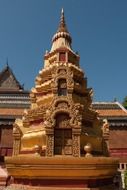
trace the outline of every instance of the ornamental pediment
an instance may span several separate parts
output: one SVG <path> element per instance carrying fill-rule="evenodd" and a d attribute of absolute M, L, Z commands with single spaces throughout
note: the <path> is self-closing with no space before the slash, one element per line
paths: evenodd
<path fill-rule="evenodd" d="M 18 90 L 23 89 L 23 88 L 17 80 L 15 76 L 9 66 L 7 65 L 4 70 L 0 73 L 0 89 L 3 90 Z"/>

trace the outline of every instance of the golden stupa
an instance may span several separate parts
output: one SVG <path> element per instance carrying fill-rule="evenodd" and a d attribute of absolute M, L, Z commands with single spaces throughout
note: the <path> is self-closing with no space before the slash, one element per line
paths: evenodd
<path fill-rule="evenodd" d="M 23 120 L 17 119 L 14 124 L 13 133 L 14 140 L 13 147 L 13 157 L 6 157 L 6 164 L 9 174 L 13 177 L 13 182 L 9 188 L 12 189 L 38 189 L 67 190 L 71 189 L 75 190 L 84 189 L 114 189 L 113 182 L 113 178 L 116 173 L 118 161 L 108 157 L 106 145 L 102 136 L 102 131 L 101 129 L 102 123 L 99 119 L 97 112 L 94 111 L 91 106 L 93 92 L 91 88 L 87 88 L 87 79 L 79 64 L 79 55 L 72 50 L 71 44 L 72 40 L 66 26 L 63 9 L 62 9 L 60 23 L 58 29 L 52 40 L 52 46 L 50 52 L 46 51 L 44 58 L 44 67 L 40 70 L 38 75 L 35 80 L 35 87 L 31 89 L 30 97 L 31 99 L 31 107 L 29 110 L 25 110 L 22 119 Z"/>

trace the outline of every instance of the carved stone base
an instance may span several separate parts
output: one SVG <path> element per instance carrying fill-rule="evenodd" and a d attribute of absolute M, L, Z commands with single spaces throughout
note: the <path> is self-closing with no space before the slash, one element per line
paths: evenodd
<path fill-rule="evenodd" d="M 77 190 L 115 190 L 112 185 L 113 183 L 113 178 L 117 171 L 118 162 L 116 159 L 104 157 L 89 157 L 91 158 L 79 157 L 81 158 L 63 156 L 49 157 L 33 156 L 33 157 L 25 155 L 20 155 L 22 156 L 10 157 L 6 158 L 6 162 L 9 173 L 13 178 L 14 180 L 12 185 L 5 190 L 28 190 L 26 189 L 33 190 L 72 190 L 70 189 Z"/>

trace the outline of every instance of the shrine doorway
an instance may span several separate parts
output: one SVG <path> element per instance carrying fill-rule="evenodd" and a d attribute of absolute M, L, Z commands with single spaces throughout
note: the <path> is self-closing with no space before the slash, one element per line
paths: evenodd
<path fill-rule="evenodd" d="M 72 155 L 72 129 L 55 129 L 54 134 L 54 154 L 57 155 Z"/>

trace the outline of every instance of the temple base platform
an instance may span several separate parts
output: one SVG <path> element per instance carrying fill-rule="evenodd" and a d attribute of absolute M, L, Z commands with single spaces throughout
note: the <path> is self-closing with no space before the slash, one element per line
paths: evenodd
<path fill-rule="evenodd" d="M 22 189 L 27 190 L 27 189 L 36 190 L 72 190 L 70 189 L 77 190 L 115 190 L 113 183 L 113 178 L 117 171 L 118 160 L 113 158 L 105 157 L 92 157 L 88 158 L 82 157 L 77 158 L 73 157 L 66 157 L 58 156 L 50 157 L 32 156 L 21 155 L 13 157 L 6 157 L 6 165 L 9 173 L 13 178 L 13 183 L 6 190 L 11 190 L 13 189 L 18 190 Z"/>
<path fill-rule="evenodd" d="M 18 185 L 12 184 L 11 185 L 5 188 L 5 190 L 115 190 L 119 189 L 117 188 L 113 185 L 109 185 L 96 188 L 87 188 L 75 187 L 77 188 L 71 187 L 39 187 L 35 186 L 37 187 L 30 186 L 24 185 L 26 186 L 22 185 Z"/>

